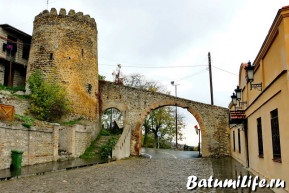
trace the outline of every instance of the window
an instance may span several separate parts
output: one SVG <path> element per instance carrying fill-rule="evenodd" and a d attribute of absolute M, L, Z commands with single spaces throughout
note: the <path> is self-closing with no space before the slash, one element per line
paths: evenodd
<path fill-rule="evenodd" d="M 241 153 L 241 147 L 240 134 L 240 129 L 238 129 L 238 145 L 239 153 Z"/>
<path fill-rule="evenodd" d="M 279 130 L 278 115 L 278 109 L 274 109 L 276 110 L 271 111 L 271 126 L 272 138 L 273 156 L 273 160 L 276 161 L 280 161 L 281 163 L 281 155 L 280 138 Z"/>
<path fill-rule="evenodd" d="M 22 58 L 28 60 L 29 56 L 30 46 L 26 43 L 23 44 Z"/>
<path fill-rule="evenodd" d="M 10 53 L 12 57 L 14 57 L 16 52 L 17 52 L 17 38 L 16 38 L 12 36 L 8 35 L 7 39 L 8 38 L 6 50 L 9 55 Z"/>
<path fill-rule="evenodd" d="M 258 145 L 259 157 L 262 157 L 263 159 L 263 145 L 262 132 L 262 128 L 261 117 L 257 119 L 257 129 L 258 141 Z"/>
<path fill-rule="evenodd" d="M 233 131 L 233 150 L 235 153 L 235 131 Z"/>
<path fill-rule="evenodd" d="M 50 53 L 50 60 L 53 60 L 54 58 L 53 53 Z"/>

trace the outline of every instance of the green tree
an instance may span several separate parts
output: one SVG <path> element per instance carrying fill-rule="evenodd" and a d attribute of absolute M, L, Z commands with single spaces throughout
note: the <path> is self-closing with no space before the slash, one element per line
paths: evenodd
<path fill-rule="evenodd" d="M 143 146 L 146 147 L 148 146 L 148 141 L 151 133 L 154 140 L 154 147 L 157 147 L 158 133 L 159 131 L 161 134 L 159 138 L 160 142 L 160 146 L 162 146 L 162 143 L 170 143 L 174 140 L 176 135 L 175 122 L 175 112 L 173 108 L 174 107 L 167 106 L 169 107 L 162 107 L 155 110 L 152 110 L 145 120 L 142 129 L 143 129 L 144 137 Z M 178 114 L 178 140 L 183 140 L 182 129 L 185 127 L 184 116 L 180 114 Z"/>
<path fill-rule="evenodd" d="M 98 74 L 98 80 L 105 80 L 106 76 Z"/>
<path fill-rule="evenodd" d="M 58 84 L 54 81 L 48 81 L 44 80 L 42 73 L 38 70 L 31 74 L 28 80 L 29 88 L 31 92 L 30 99 L 31 97 L 31 105 L 30 112 L 38 119 L 48 121 L 54 121 L 58 120 L 65 114 L 69 111 L 69 103 L 66 97 L 66 93 L 64 88 L 63 88 Z"/>
<path fill-rule="evenodd" d="M 174 107 L 167 106 L 169 107 L 162 107 L 151 111 L 149 115 L 146 118 L 144 122 L 142 127 L 144 135 L 143 140 L 143 147 L 151 147 L 151 142 L 153 138 L 153 147 L 157 147 L 157 140 L 158 138 L 157 133 L 160 131 L 161 135 L 159 139 L 161 148 L 162 145 L 167 147 L 169 146 L 164 144 L 170 144 L 175 138 L 176 133 L 175 126 L 175 114 Z M 134 74 L 127 76 L 125 76 L 124 81 L 125 85 L 137 88 L 144 89 L 154 92 L 159 92 L 169 94 L 166 88 L 161 85 L 157 82 L 153 81 L 147 81 L 143 75 L 139 74 Z M 185 126 L 184 120 L 184 116 L 178 113 L 178 139 L 181 140 L 182 138 L 182 130 Z"/>

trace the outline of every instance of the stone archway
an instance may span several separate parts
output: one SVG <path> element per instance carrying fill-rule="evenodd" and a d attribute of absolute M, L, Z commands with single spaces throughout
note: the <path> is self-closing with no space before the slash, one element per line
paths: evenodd
<path fill-rule="evenodd" d="M 141 147 L 141 136 L 142 138 L 141 128 L 146 115 L 152 110 L 164 106 L 176 106 L 187 109 L 195 118 L 199 124 L 202 134 L 202 153 L 203 157 L 213 157 L 230 155 L 230 139 L 228 119 L 229 109 L 212 105 L 211 105 L 176 97 L 169 95 L 121 85 L 117 85 L 111 82 L 101 81 L 99 83 L 101 96 L 100 100 L 103 108 L 111 106 L 120 106 L 125 112 L 124 125 L 131 131 L 130 152 L 133 155 L 139 155 Z"/>
<path fill-rule="evenodd" d="M 153 104 L 145 109 L 143 111 L 141 115 L 139 120 L 137 120 L 136 124 L 136 128 L 133 130 L 132 135 L 132 149 L 131 151 L 138 155 L 138 153 L 139 155 L 141 150 L 142 134 L 142 126 L 146 117 L 151 111 L 162 107 L 169 106 L 175 106 L 183 108 L 187 110 L 197 121 L 200 127 L 201 131 L 202 140 L 203 138 L 203 133 L 205 136 L 206 132 L 206 128 L 203 120 L 200 114 L 194 109 L 186 104 L 181 102 L 177 102 L 173 100 L 165 100 Z M 202 141 L 202 147 L 205 145 L 205 148 L 203 149 L 206 149 L 206 145 L 205 143 L 204 145 Z"/>

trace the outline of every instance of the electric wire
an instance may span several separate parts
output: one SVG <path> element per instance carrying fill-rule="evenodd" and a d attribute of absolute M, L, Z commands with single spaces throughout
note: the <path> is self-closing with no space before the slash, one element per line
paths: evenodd
<path fill-rule="evenodd" d="M 138 69 L 145 68 L 160 68 L 158 69 L 165 68 L 188 68 L 199 67 L 208 66 L 206 65 L 189 65 L 171 66 L 149 66 L 145 65 L 141 66 L 129 65 L 122 65 L 122 67 L 131 68 L 140 68 Z M 31 43 L 20 42 L 11 40 L 2 36 L 0 36 L 0 41 L 4 43 L 10 42 L 11 43 L 16 43 L 20 45 L 31 45 Z M 233 75 L 238 76 L 237 74 L 231 72 L 226 70 L 213 65 L 211 66 L 214 68 L 222 71 Z M 101 64 L 101 63 L 98 65 L 109 66 L 116 66 L 113 64 Z"/>
<path fill-rule="evenodd" d="M 213 65 L 211 66 L 213 67 L 224 72 L 237 76 L 239 76 L 237 74 L 230 72 L 226 70 L 220 68 Z"/>
<path fill-rule="evenodd" d="M 179 82 L 185 79 L 190 78 L 194 76 L 198 75 L 207 70 L 208 69 L 204 69 L 200 71 L 190 75 L 184 77 L 176 81 L 177 82 Z"/>
<path fill-rule="evenodd" d="M 199 65 L 185 66 L 187 65 L 183 66 L 142 66 L 126 65 L 122 65 L 122 67 L 133 68 L 186 68 L 197 67 L 208 66 L 206 65 Z M 101 64 L 99 65 L 110 66 L 114 66 L 116 65 L 106 64 Z"/>

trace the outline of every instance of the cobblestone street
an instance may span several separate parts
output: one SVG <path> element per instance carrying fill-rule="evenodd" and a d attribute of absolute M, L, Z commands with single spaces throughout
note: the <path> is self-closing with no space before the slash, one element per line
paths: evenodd
<path fill-rule="evenodd" d="M 220 189 L 200 189 L 192 191 L 187 190 L 186 187 L 188 176 L 193 175 L 197 176 L 200 179 L 208 179 L 211 175 L 220 176 L 220 173 L 224 168 L 214 165 L 211 159 L 147 159 L 134 157 L 129 159 L 78 169 L 72 170 L 47 173 L 45 175 L 26 177 L 0 182 L 0 193 L 35 192 L 45 192 L 56 193 L 69 192 L 94 192 L 127 193 L 163 192 L 170 192 L 174 193 L 181 192 L 240 192 L 240 190 Z M 227 178 L 234 178 L 230 169 L 233 165 L 228 165 L 229 170 L 225 171 L 225 173 L 229 174 Z M 262 192 L 266 192 L 267 189 L 262 189 Z"/>

